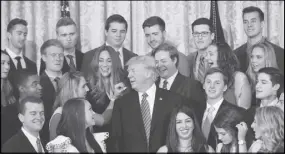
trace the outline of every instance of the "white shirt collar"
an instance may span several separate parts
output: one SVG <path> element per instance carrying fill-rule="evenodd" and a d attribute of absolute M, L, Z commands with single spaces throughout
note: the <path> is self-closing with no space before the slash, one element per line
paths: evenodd
<path fill-rule="evenodd" d="M 266 106 L 278 106 L 278 98 L 276 97 L 273 101 L 267 104 Z M 261 103 L 260 103 L 260 107 L 266 107 Z"/>
<path fill-rule="evenodd" d="M 123 45 L 117 50 L 114 48 L 109 44 L 106 42 L 107 47 L 108 46 L 110 46 L 117 52 L 118 50 L 120 54 L 120 56 L 123 56 Z"/>
<path fill-rule="evenodd" d="M 155 83 L 149 88 L 149 89 L 144 92 L 138 92 L 139 96 L 139 101 L 141 105 L 142 101 L 141 101 L 143 97 L 142 95 L 145 93 L 147 93 L 148 97 L 146 98 L 149 104 L 151 116 L 152 118 L 153 109 L 155 101 L 156 88 L 157 90 Z"/>
<path fill-rule="evenodd" d="M 160 87 L 161 89 L 163 87 L 163 83 L 166 79 L 168 83 L 167 85 L 167 89 L 168 91 L 171 87 L 178 73 L 178 69 L 174 74 L 167 79 L 159 78 L 161 79 L 160 82 Z"/>
<path fill-rule="evenodd" d="M 37 147 L 37 143 L 36 142 L 38 137 L 40 140 L 40 136 L 39 135 L 36 137 L 31 134 L 27 131 L 26 131 L 24 127 L 21 128 L 21 129 L 24 134 L 28 139 L 30 143 L 31 143 L 35 150 L 36 151 L 38 151 Z M 43 148 L 42 146 L 42 151 L 44 151 Z"/>
<path fill-rule="evenodd" d="M 49 71 L 45 70 L 45 72 L 49 78 L 53 78 L 53 79 L 57 77 L 61 78 L 62 76 L 62 72 L 60 76 L 55 76 L 51 74 L 50 73 Z"/>
<path fill-rule="evenodd" d="M 9 55 L 12 59 L 15 59 L 15 57 L 20 56 L 23 60 L 23 52 L 21 51 L 19 55 L 15 55 L 17 54 L 15 53 L 10 49 L 7 47 L 6 46 L 6 50 Z"/>
<path fill-rule="evenodd" d="M 75 47 L 74 50 L 72 52 L 68 52 L 64 51 L 64 55 L 67 56 L 68 55 L 72 55 L 74 59 L 75 57 Z"/>
<path fill-rule="evenodd" d="M 216 115 L 218 111 L 218 110 L 222 103 L 224 99 L 223 97 L 222 99 L 218 101 L 213 105 L 211 105 L 207 103 L 207 106 L 205 111 L 204 114 L 203 120 L 205 120 L 206 116 L 205 117 L 206 112 L 210 107 L 214 107 L 215 109 L 212 114 L 213 118 L 213 120 Z"/>

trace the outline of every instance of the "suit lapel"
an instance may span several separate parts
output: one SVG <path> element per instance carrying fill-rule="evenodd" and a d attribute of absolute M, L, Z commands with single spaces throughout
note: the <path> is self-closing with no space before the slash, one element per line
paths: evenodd
<path fill-rule="evenodd" d="M 36 152 L 36 151 L 28 139 L 22 131 L 21 129 L 19 132 L 19 138 L 20 142 L 22 145 L 21 146 L 25 148 L 26 149 L 28 149 L 26 150 L 32 152 Z"/>
<path fill-rule="evenodd" d="M 80 70 L 82 62 L 83 57 L 83 53 L 81 51 L 77 50 L 75 51 L 76 59 L 75 57 L 76 61 L 76 65 L 78 72 Z"/>
<path fill-rule="evenodd" d="M 170 92 L 171 91 L 175 92 L 179 87 L 181 83 L 182 81 L 183 83 L 183 77 L 178 71 L 178 73 L 173 82 L 170 88 Z"/>
<path fill-rule="evenodd" d="M 154 130 L 158 120 L 160 119 L 162 115 L 161 112 L 163 111 L 160 111 L 164 108 L 163 105 L 163 98 L 161 94 L 161 90 L 157 87 L 155 96 L 155 100 L 153 110 L 151 124 L 150 133 L 150 137 L 151 139 L 151 135 Z"/>

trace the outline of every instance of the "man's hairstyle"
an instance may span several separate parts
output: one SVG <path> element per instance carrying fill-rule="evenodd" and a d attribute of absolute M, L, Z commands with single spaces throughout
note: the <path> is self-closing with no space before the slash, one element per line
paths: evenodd
<path fill-rule="evenodd" d="M 46 41 L 45 41 L 41 47 L 40 49 L 41 55 L 45 55 L 46 53 L 45 49 L 49 47 L 54 46 L 64 49 L 63 44 L 62 46 L 61 42 L 56 39 L 51 39 Z"/>
<path fill-rule="evenodd" d="M 254 6 L 250 6 L 245 8 L 244 8 L 242 12 L 242 15 L 244 18 L 244 14 L 254 12 L 258 12 L 260 19 L 260 21 L 264 21 L 264 15 L 263 11 L 259 8 Z"/>
<path fill-rule="evenodd" d="M 36 75 L 37 75 L 37 72 L 33 71 L 22 70 L 18 72 L 17 75 L 14 80 L 18 88 L 21 86 L 24 86 L 26 83 L 29 77 Z"/>
<path fill-rule="evenodd" d="M 206 78 L 209 74 L 210 75 L 216 73 L 221 73 L 223 77 L 224 84 L 227 85 L 228 85 L 229 79 L 225 72 L 221 69 L 217 67 L 211 67 L 213 68 L 209 68 L 205 74 L 204 79 L 204 83 Z"/>
<path fill-rule="evenodd" d="M 146 27 L 151 27 L 155 25 L 159 25 L 161 31 L 165 31 L 165 21 L 161 18 L 157 16 L 154 16 L 150 17 L 143 22 L 142 28 L 144 29 Z"/>
<path fill-rule="evenodd" d="M 209 19 L 205 18 L 199 18 L 195 20 L 192 24 L 192 32 L 194 32 L 194 26 L 199 25 L 208 25 L 209 27 L 210 32 L 213 33 L 214 31 L 213 32 L 213 27 L 212 23 Z"/>
<path fill-rule="evenodd" d="M 39 98 L 32 96 L 28 96 L 26 97 L 20 101 L 18 107 L 19 113 L 24 114 L 26 109 L 25 105 L 28 103 L 43 104 L 43 101 Z"/>
<path fill-rule="evenodd" d="M 175 57 L 177 60 L 176 65 L 175 63 L 176 67 L 178 67 L 179 59 L 178 52 L 180 52 L 176 49 L 177 48 L 167 43 L 163 43 L 157 47 L 154 51 L 153 53 L 152 51 L 152 56 L 154 57 L 156 53 L 158 53 L 160 51 L 165 51 L 169 53 L 171 59 L 174 60 Z"/>
<path fill-rule="evenodd" d="M 279 84 L 280 86 L 280 87 L 277 92 L 278 97 L 282 92 L 283 87 L 284 89 L 284 76 L 279 69 L 272 67 L 264 67 L 266 68 L 261 68 L 258 72 L 258 76 L 260 73 L 264 73 L 268 75 L 269 75 L 271 81 L 273 86 L 276 84 Z"/>
<path fill-rule="evenodd" d="M 64 26 L 74 25 L 76 28 L 76 23 L 74 22 L 72 18 L 68 17 L 64 17 L 62 18 L 57 22 L 56 27 L 56 33 L 58 29 L 58 28 Z"/>
<path fill-rule="evenodd" d="M 27 26 L 28 25 L 26 21 L 22 19 L 16 18 L 14 19 L 12 19 L 9 23 L 7 27 L 7 32 L 11 32 L 15 25 L 21 24 L 22 25 Z"/>
<path fill-rule="evenodd" d="M 124 17 L 118 14 L 114 14 L 110 16 L 109 16 L 106 21 L 105 26 L 105 30 L 108 31 L 111 23 L 116 22 L 120 23 L 125 24 L 126 31 L 128 29 L 128 25 L 127 22 Z"/>

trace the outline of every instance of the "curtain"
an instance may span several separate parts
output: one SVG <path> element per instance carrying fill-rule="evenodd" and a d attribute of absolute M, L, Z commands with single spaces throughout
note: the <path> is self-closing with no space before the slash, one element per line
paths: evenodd
<path fill-rule="evenodd" d="M 80 36 L 77 46 L 82 52 L 86 52 L 99 46 L 105 42 L 104 25 L 106 18 L 113 14 L 120 14 L 127 20 L 128 26 L 127 35 L 124 44 L 125 47 L 140 55 L 147 53 L 150 49 L 147 45 L 142 27 L 143 21 L 147 18 L 154 15 L 159 16 L 165 20 L 166 26 L 167 39 L 173 42 L 178 47 L 179 51 L 187 55 L 196 50 L 193 40 L 191 25 L 197 18 L 203 17 L 210 18 L 210 1 L 69 1 L 70 15 L 77 24 Z M 39 64 L 40 51 L 39 50 L 44 41 L 52 38 L 56 38 L 55 26 L 61 15 L 60 1 L 1 1 L 1 49 L 5 49 L 7 45 L 7 35 L 6 28 L 10 20 L 16 17 L 25 19 L 28 23 L 28 32 L 26 46 L 24 51 L 25 55 Z M 220 18 L 226 40 L 234 50 L 248 40 L 243 30 L 242 9 L 248 6 L 257 6 L 265 13 L 265 26 L 263 30 L 263 35 L 267 37 L 270 41 L 284 48 L 284 1 L 218 1 Z"/>

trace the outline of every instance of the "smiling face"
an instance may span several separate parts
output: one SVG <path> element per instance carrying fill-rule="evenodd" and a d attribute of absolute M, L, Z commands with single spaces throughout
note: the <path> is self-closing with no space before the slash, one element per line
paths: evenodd
<path fill-rule="evenodd" d="M 92 107 L 88 101 L 83 102 L 85 103 L 85 114 L 86 124 L 86 128 L 91 126 L 95 125 L 95 113 L 92 108 Z"/>
<path fill-rule="evenodd" d="M 8 55 L 1 53 L 1 79 L 3 79 L 7 78 L 10 68 L 10 59 Z"/>
<path fill-rule="evenodd" d="M 210 45 L 207 49 L 206 53 L 205 60 L 209 65 L 211 67 L 218 67 L 218 62 L 217 64 L 218 58 L 218 54 L 217 47 L 214 45 Z"/>
<path fill-rule="evenodd" d="M 77 42 L 78 35 L 76 30 L 76 26 L 74 25 L 69 25 L 65 26 L 62 26 L 57 29 L 57 38 L 62 44 L 64 48 L 68 50 L 69 49 L 74 48 Z"/>
<path fill-rule="evenodd" d="M 264 26 L 264 21 L 261 21 L 259 15 L 260 14 L 256 11 L 257 12 L 252 12 L 246 13 L 244 14 L 243 19 L 244 30 L 247 36 L 251 38 L 255 37 L 259 35 L 261 35 L 263 26 Z"/>
<path fill-rule="evenodd" d="M 277 92 L 277 91 L 279 88 L 279 84 L 275 84 L 274 86 L 271 80 L 269 75 L 265 73 L 259 73 L 257 77 L 256 92 L 256 98 L 261 99 L 265 99 L 269 98 L 273 96 L 276 96 Z"/>
<path fill-rule="evenodd" d="M 157 25 L 154 25 L 150 27 L 145 27 L 144 30 L 146 40 L 149 46 L 153 49 L 157 48 L 158 46 L 164 42 L 165 38 L 165 31 L 161 31 L 160 27 L 157 23 Z"/>
<path fill-rule="evenodd" d="M 222 141 L 223 144 L 230 144 L 232 142 L 233 138 L 231 134 L 229 132 L 222 128 L 219 128 L 215 127 L 215 129 L 218 135 L 218 139 Z"/>
<path fill-rule="evenodd" d="M 221 98 L 223 97 L 223 93 L 226 91 L 227 87 L 224 82 L 222 73 L 216 72 L 215 73 L 207 75 L 205 79 L 205 81 L 203 87 L 205 90 L 208 99 L 216 99 Z"/>
<path fill-rule="evenodd" d="M 116 48 L 120 48 L 122 45 L 125 39 L 127 31 L 126 26 L 124 23 L 115 22 L 111 22 L 109 28 L 106 32 L 105 30 L 106 39 L 107 43 Z"/>
<path fill-rule="evenodd" d="M 27 26 L 20 24 L 16 24 L 18 25 L 15 25 L 11 31 L 12 32 L 8 32 L 8 36 L 7 34 L 9 40 L 9 44 L 11 45 L 15 48 L 20 49 L 24 48 L 25 43 L 27 35 L 28 30 L 27 27 Z"/>
<path fill-rule="evenodd" d="M 197 36 L 194 36 L 194 41 L 196 45 L 199 50 L 203 50 L 207 48 L 212 42 L 212 41 L 214 38 L 214 34 L 210 32 L 210 30 L 209 26 L 205 24 L 200 24 L 202 25 L 195 25 L 193 29 L 193 35 L 198 34 Z M 205 36 L 202 36 L 203 35 Z"/>
<path fill-rule="evenodd" d="M 44 107 L 43 103 L 37 104 L 39 103 L 31 103 L 29 102 L 25 104 L 24 114 L 20 113 L 19 116 L 20 121 L 23 123 L 23 126 L 27 131 L 32 132 L 38 133 L 42 128 L 44 124 L 45 120 L 44 111 Z"/>
<path fill-rule="evenodd" d="M 259 47 L 255 47 L 252 51 L 251 56 L 251 66 L 254 72 L 257 72 L 262 68 L 266 67 L 266 61 L 264 49 Z"/>
<path fill-rule="evenodd" d="M 173 75 L 177 70 L 176 65 L 177 59 L 175 58 L 172 60 L 168 51 L 164 51 L 162 50 L 157 52 L 156 51 L 155 57 L 156 67 L 161 78 L 166 79 L 167 79 Z"/>
<path fill-rule="evenodd" d="M 38 75 L 34 75 L 29 77 L 28 78 L 25 84 L 20 86 L 19 89 L 19 90 L 21 94 L 19 95 L 28 96 L 34 96 L 38 98 L 40 98 L 42 94 L 42 86 L 40 84 L 40 77 Z"/>
<path fill-rule="evenodd" d="M 105 50 L 101 52 L 99 56 L 99 68 L 100 72 L 103 77 L 110 77 L 112 69 L 112 60 L 108 51 Z"/>
<path fill-rule="evenodd" d="M 184 139 L 188 139 L 192 136 L 194 128 L 194 123 L 193 119 L 184 113 L 182 112 L 178 112 L 177 116 L 176 117 L 176 131 L 178 135 L 179 138 Z"/>

